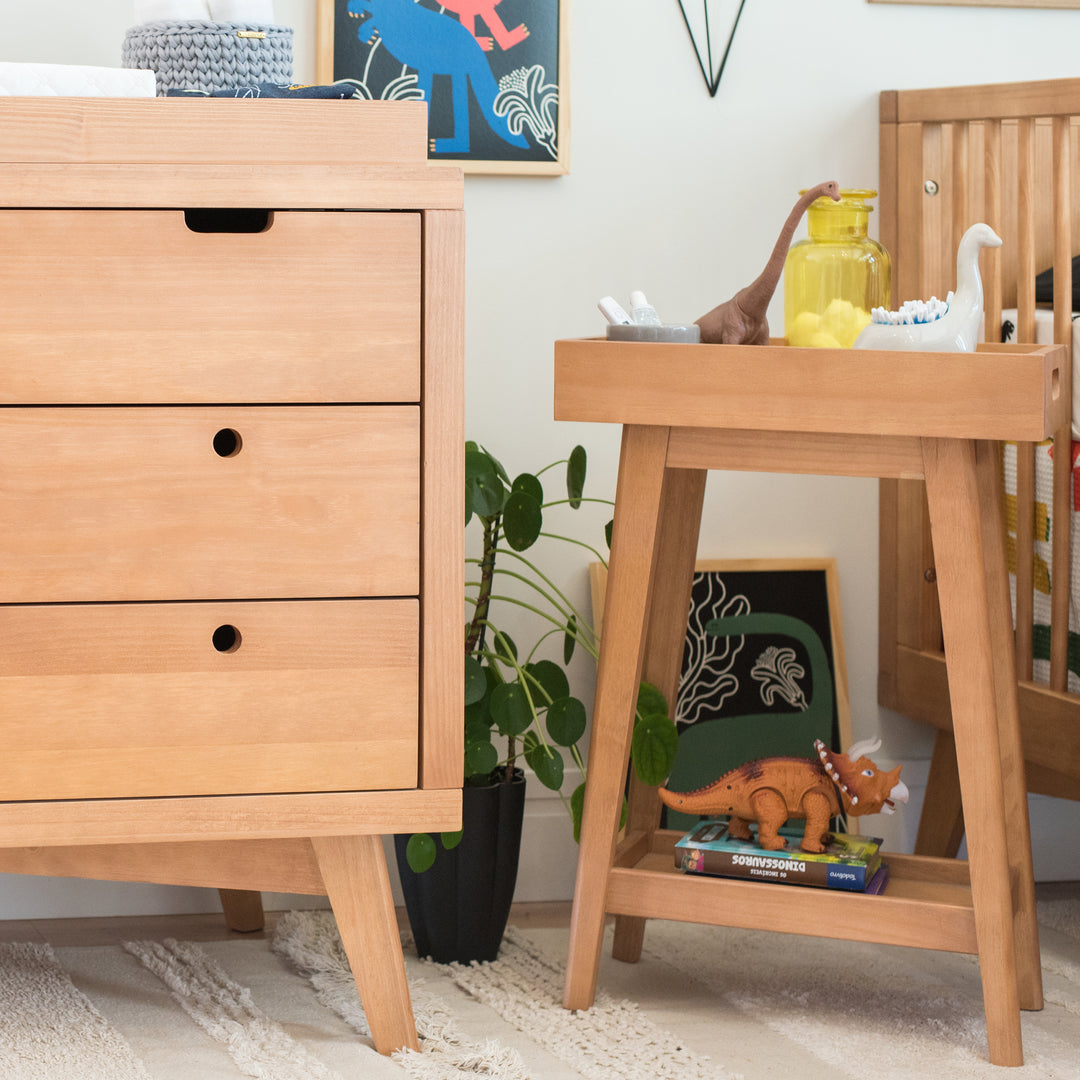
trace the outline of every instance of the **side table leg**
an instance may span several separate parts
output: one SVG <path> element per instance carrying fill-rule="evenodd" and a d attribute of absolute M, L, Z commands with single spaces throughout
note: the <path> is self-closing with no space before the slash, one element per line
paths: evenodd
<path fill-rule="evenodd" d="M 406 978 L 398 928 L 382 843 L 378 835 L 312 837 L 312 843 L 347 957 L 355 979 L 376 1050 L 387 1055 L 400 1048 L 419 1048 Z"/>
<path fill-rule="evenodd" d="M 660 527 L 642 677 L 657 687 L 665 696 L 674 715 L 679 685 L 707 474 L 706 470 L 667 469 L 662 496 Z M 655 788 L 644 785 L 631 775 L 627 832 L 653 832 L 658 826 L 662 807 Z M 612 956 L 627 963 L 640 960 L 646 921 L 643 917 L 616 915 Z"/>
<path fill-rule="evenodd" d="M 982 510 L 983 542 L 994 666 L 1007 840 L 1013 888 L 1015 941 L 1019 1000 L 1022 1009 L 1035 1010 L 1043 1008 L 1043 997 L 1026 779 L 1020 728 L 1005 541 L 998 443 L 978 442 L 976 448 L 979 500 Z"/>
<path fill-rule="evenodd" d="M 570 1009 L 588 1009 L 594 1000 L 603 933 L 607 879 L 613 860 L 630 748 L 632 723 L 642 663 L 650 582 L 656 552 L 669 428 L 633 425 L 623 429 L 595 701 L 568 956 L 564 1006 Z"/>
<path fill-rule="evenodd" d="M 1006 817 L 997 715 L 998 702 L 992 641 L 974 443 L 955 439 L 923 439 L 923 454 L 937 574 L 959 776 L 967 831 L 972 895 L 991 1063 L 999 1065 L 1023 1064 Z"/>
<path fill-rule="evenodd" d="M 916 854 L 950 858 L 956 857 L 964 835 L 963 809 L 960 793 L 954 738 L 950 732 L 939 730 L 936 737 L 914 849 Z"/>

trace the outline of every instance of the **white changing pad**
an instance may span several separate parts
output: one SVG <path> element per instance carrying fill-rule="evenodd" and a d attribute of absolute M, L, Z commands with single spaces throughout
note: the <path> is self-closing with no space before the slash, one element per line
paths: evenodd
<path fill-rule="evenodd" d="M 1080 439 L 1080 313 L 1074 312 L 1072 318 L 1072 347 L 1071 351 L 1072 363 L 1072 435 L 1074 439 Z M 1035 344 L 1052 344 L 1054 340 L 1053 311 L 1046 309 L 1035 309 Z M 1016 341 L 1016 327 L 1018 314 L 1016 309 L 1004 309 L 1002 313 L 1002 321 L 1012 323 L 1013 329 L 1005 341 Z"/>
<path fill-rule="evenodd" d="M 52 64 L 0 62 L 0 96 L 67 97 L 156 97 L 156 80 L 154 72 L 147 70 Z"/>

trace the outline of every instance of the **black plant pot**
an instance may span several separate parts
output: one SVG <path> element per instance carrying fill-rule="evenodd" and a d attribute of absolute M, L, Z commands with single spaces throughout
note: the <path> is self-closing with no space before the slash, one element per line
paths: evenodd
<path fill-rule="evenodd" d="M 405 853 L 409 835 L 395 836 L 395 853 L 409 920 L 419 957 L 429 956 L 440 963 L 496 960 L 510 911 L 518 867 L 525 798 L 525 781 L 522 769 L 515 769 L 512 782 L 499 780 L 483 786 L 463 787 L 463 838 L 457 847 L 447 851 L 436 836 L 437 856 L 433 866 L 419 875 L 409 868 Z"/>

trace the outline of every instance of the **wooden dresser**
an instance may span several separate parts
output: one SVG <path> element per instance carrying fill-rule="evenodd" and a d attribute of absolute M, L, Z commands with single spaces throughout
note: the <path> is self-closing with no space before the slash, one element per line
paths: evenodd
<path fill-rule="evenodd" d="M 428 165 L 424 104 L 311 101 L 8 99 L 0 104 L 0 777 L 0 871 L 328 894 L 381 1052 L 416 1043 L 380 833 L 459 827 L 462 776 L 463 188 L 460 169 Z"/>

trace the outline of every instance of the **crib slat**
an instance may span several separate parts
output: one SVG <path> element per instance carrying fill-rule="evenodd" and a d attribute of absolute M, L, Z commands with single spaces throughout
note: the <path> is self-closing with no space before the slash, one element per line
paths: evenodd
<path fill-rule="evenodd" d="M 1002 153 L 1001 124 L 997 119 L 983 123 L 983 218 L 999 235 L 1003 235 Z M 982 256 L 985 261 L 984 283 L 984 315 L 985 337 L 986 341 L 999 341 L 1002 318 L 1002 270 L 1001 249 L 983 249 Z"/>
<path fill-rule="evenodd" d="M 1034 448 L 1032 444 L 1018 443 L 1017 448 L 1016 486 L 1017 490 L 1016 565 L 1016 625 L 1015 640 L 1017 677 L 1022 680 L 1032 680 L 1033 658 L 1034 519 Z M 1034 315 L 1035 301 L 1035 201 L 1037 197 L 1035 173 L 1034 121 L 1028 116 L 1017 121 L 1017 308 L 1017 341 L 1032 343 L 1035 339 Z"/>
<path fill-rule="evenodd" d="M 954 254 L 966 229 L 970 225 L 969 160 L 969 125 L 965 123 L 956 123 L 952 125 L 952 236 L 951 252 Z M 952 280 L 955 273 L 954 266 L 948 280 Z"/>
<path fill-rule="evenodd" d="M 1035 498 L 1034 445 L 1030 443 L 1018 443 L 1016 449 L 1016 491 L 1017 511 L 1016 534 L 1016 582 L 1015 645 L 1017 678 L 1031 682 L 1033 672 L 1034 522 Z"/>
<path fill-rule="evenodd" d="M 1029 116 L 1018 121 L 1017 148 L 1017 300 L 1018 313 L 1016 341 L 1032 343 L 1035 339 L 1034 315 L 1035 299 L 1035 208 L 1039 193 L 1036 186 L 1034 155 L 1034 122 Z"/>
<path fill-rule="evenodd" d="M 1070 550 L 1071 428 L 1068 422 L 1054 435 L 1052 541 L 1051 637 L 1050 648 L 1050 687 L 1063 692 L 1067 687 L 1067 675 L 1071 555 Z M 1071 205 L 1071 170 L 1070 125 L 1068 117 L 1054 117 L 1053 125 L 1052 175 L 1054 228 L 1054 341 L 1070 347 L 1072 338 Z M 1063 375 L 1067 382 L 1071 377 L 1071 363 L 1063 366 Z M 1072 391 L 1067 384 L 1061 390 L 1069 398 Z"/>

